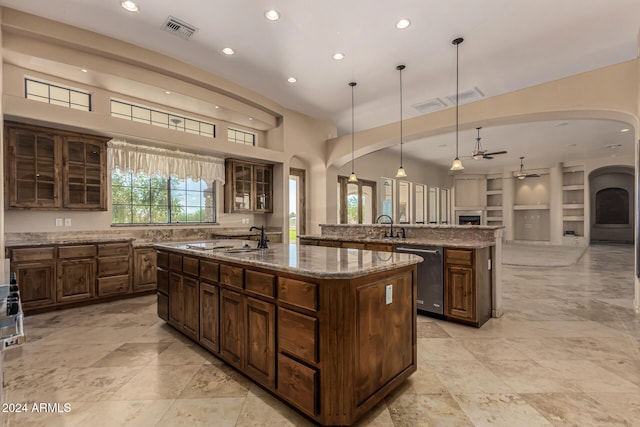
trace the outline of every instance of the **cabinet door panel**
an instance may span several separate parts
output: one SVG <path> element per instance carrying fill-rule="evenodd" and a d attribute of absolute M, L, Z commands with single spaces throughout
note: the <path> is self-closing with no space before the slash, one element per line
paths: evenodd
<path fill-rule="evenodd" d="M 198 280 L 188 277 L 183 277 L 183 324 L 182 326 L 184 334 L 195 340 L 198 340 L 199 330 L 199 287 Z"/>
<path fill-rule="evenodd" d="M 473 289 L 473 268 L 454 265 L 448 265 L 446 269 L 445 294 L 445 315 L 465 320 L 475 320 L 475 307 Z"/>
<path fill-rule="evenodd" d="M 219 288 L 220 287 L 202 282 L 200 284 L 200 336 L 199 340 L 200 344 L 211 351 L 218 353 L 220 349 L 219 336 Z"/>
<path fill-rule="evenodd" d="M 54 261 L 45 261 L 43 262 L 35 262 L 18 264 L 12 267 L 16 273 L 17 278 L 20 288 L 20 298 L 24 308 L 36 307 L 55 303 L 55 265 Z"/>
<path fill-rule="evenodd" d="M 243 368 L 244 339 L 245 335 L 244 310 L 242 296 L 238 293 L 222 289 L 220 295 L 220 354 L 227 362 L 240 369 Z"/>
<path fill-rule="evenodd" d="M 274 304 L 268 303 L 252 298 L 247 298 L 247 318 L 247 341 L 246 370 L 247 374 L 257 381 L 267 386 L 271 387 L 275 387 L 275 308 Z"/>
<path fill-rule="evenodd" d="M 156 281 L 157 259 L 156 252 L 153 248 L 134 249 L 134 265 L 133 288 L 134 292 L 139 291 L 156 288 Z"/>
<path fill-rule="evenodd" d="M 172 272 L 169 275 L 169 318 L 168 323 L 181 330 L 182 329 L 183 315 L 183 288 L 182 275 Z"/>
<path fill-rule="evenodd" d="M 96 281 L 96 266 L 95 259 L 89 259 L 62 260 L 58 262 L 57 287 L 57 302 L 64 302 L 80 300 L 91 298 L 95 295 Z"/>

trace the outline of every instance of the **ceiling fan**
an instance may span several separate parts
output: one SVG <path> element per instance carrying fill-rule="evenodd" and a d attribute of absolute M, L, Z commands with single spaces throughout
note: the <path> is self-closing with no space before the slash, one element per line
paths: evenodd
<path fill-rule="evenodd" d="M 487 152 L 487 150 L 483 150 L 481 145 L 481 141 L 480 132 L 481 127 L 477 127 L 478 135 L 476 141 L 475 147 L 471 154 L 474 160 L 487 159 L 494 159 L 493 155 L 505 154 L 508 152 L 503 150 L 504 151 Z"/>
<path fill-rule="evenodd" d="M 523 161 L 524 157 L 522 155 L 520 158 L 520 169 L 516 174 L 515 176 L 519 179 L 523 179 L 531 177 L 540 177 L 540 175 L 538 174 L 525 172 L 527 171 L 524 168 Z"/>

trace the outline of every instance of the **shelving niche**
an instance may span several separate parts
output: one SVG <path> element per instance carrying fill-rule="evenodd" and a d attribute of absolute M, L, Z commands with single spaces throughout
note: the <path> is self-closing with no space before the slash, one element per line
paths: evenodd
<path fill-rule="evenodd" d="M 582 166 L 563 167 L 563 170 L 563 227 L 563 234 L 566 236 L 584 237 L 584 223 L 585 219 L 584 214 L 584 170 Z"/>
<path fill-rule="evenodd" d="M 486 218 L 486 225 L 497 226 L 503 225 L 503 179 L 501 175 L 487 175 L 486 206 L 487 213 Z"/>

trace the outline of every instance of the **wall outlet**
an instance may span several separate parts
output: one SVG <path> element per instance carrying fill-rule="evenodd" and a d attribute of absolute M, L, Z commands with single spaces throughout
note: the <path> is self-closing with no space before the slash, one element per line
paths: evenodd
<path fill-rule="evenodd" d="M 71 226 L 72 224 L 72 219 L 70 218 L 65 218 L 64 221 L 64 226 L 67 227 Z"/>
<path fill-rule="evenodd" d="M 388 305 L 392 303 L 393 295 L 393 290 L 392 292 L 393 284 L 392 286 L 391 284 L 386 286 L 386 304 Z"/>
<path fill-rule="evenodd" d="M 63 226 L 63 219 L 61 218 L 56 218 L 55 221 L 55 225 L 56 227 L 60 227 Z"/>

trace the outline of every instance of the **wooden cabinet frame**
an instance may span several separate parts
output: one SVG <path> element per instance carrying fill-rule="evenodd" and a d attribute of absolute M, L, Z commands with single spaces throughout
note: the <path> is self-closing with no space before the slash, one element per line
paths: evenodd
<path fill-rule="evenodd" d="M 5 165 L 6 169 L 5 182 L 6 193 L 5 206 L 10 209 L 85 210 L 107 210 L 107 195 L 106 138 L 12 122 L 5 122 Z M 28 147 L 29 142 L 34 147 Z"/>
<path fill-rule="evenodd" d="M 225 163 L 225 173 L 226 177 L 225 186 L 224 209 L 225 213 L 273 213 L 273 165 L 228 159 Z M 237 206 L 235 201 L 236 195 L 240 188 L 247 194 L 249 206 Z M 258 208 L 258 199 L 262 193 L 264 195 L 266 207 Z M 237 172 L 236 168 L 242 168 L 244 174 L 248 174 L 249 178 L 242 179 Z M 259 179 L 261 173 L 264 179 Z"/>

